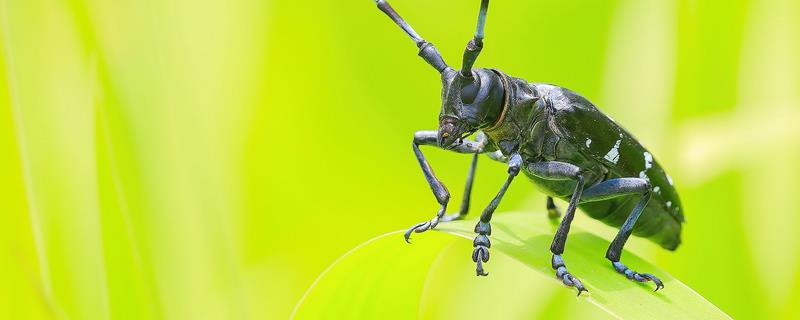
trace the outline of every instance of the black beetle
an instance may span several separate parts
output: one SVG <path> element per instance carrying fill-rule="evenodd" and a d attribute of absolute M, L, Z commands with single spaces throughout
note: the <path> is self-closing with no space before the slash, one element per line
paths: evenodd
<path fill-rule="evenodd" d="M 662 281 L 650 274 L 634 272 L 619 261 L 624 244 L 632 233 L 647 238 L 670 250 L 678 248 L 684 218 L 680 201 L 671 179 L 651 155 L 633 136 L 577 93 L 561 87 L 514 78 L 496 69 L 471 68 L 483 46 L 483 33 L 489 0 L 482 0 L 475 35 L 466 45 L 461 70 L 456 70 L 446 64 L 436 48 L 417 34 L 386 1 L 376 0 L 378 8 L 385 13 L 415 41 L 421 57 L 441 74 L 442 88 L 442 101 L 438 131 L 416 131 L 412 149 L 441 208 L 432 220 L 413 225 L 404 235 L 407 242 L 412 232 L 422 232 L 436 227 L 439 222 L 461 219 L 466 215 L 478 154 L 487 153 L 491 159 L 508 163 L 508 177 L 498 193 L 484 210 L 477 225 L 472 258 L 477 265 L 476 274 L 484 277 L 483 264 L 489 260 L 489 253 L 492 215 L 515 176 L 521 171 L 547 195 L 547 208 L 551 219 L 561 216 L 553 202 L 553 196 L 570 202 L 551 244 L 552 266 L 562 283 L 578 289 L 578 295 L 587 290 L 579 280 L 567 271 L 562 255 L 575 210 L 578 206 L 591 217 L 621 229 L 605 253 L 615 270 L 632 280 L 641 282 L 654 281 L 657 290 L 664 287 Z M 419 145 L 432 145 L 457 152 L 473 154 L 463 201 L 459 213 L 445 215 L 450 195 L 448 190 L 436 176 L 420 149 Z M 466 138 L 476 133 L 475 142 Z"/>

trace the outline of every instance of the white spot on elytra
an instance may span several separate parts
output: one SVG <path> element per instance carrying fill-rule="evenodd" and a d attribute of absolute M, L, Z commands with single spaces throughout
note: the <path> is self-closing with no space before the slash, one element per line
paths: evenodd
<path fill-rule="evenodd" d="M 649 181 L 649 178 L 644 171 L 640 171 L 639 178 Z"/>
<path fill-rule="evenodd" d="M 645 165 L 645 170 L 652 168 L 653 157 L 652 156 L 649 152 L 644 152 L 643 155 L 644 155 Z"/>
<path fill-rule="evenodd" d="M 587 139 L 585 143 L 587 148 L 589 148 L 592 142 L 592 140 L 591 139 Z"/>
<path fill-rule="evenodd" d="M 672 203 L 671 201 L 667 201 L 666 204 L 667 207 L 670 208 Z"/>
<path fill-rule="evenodd" d="M 673 181 L 671 177 L 667 174 L 666 173 L 666 177 L 667 179 L 669 184 L 672 185 L 673 185 Z"/>
<path fill-rule="evenodd" d="M 654 192 L 659 193 L 660 193 L 660 188 L 661 187 L 657 186 L 653 189 Z"/>
<path fill-rule="evenodd" d="M 612 162 L 616 164 L 618 162 L 619 158 L 619 147 L 622 140 L 620 139 L 615 142 L 615 143 L 614 147 L 610 150 L 608 152 L 604 157 L 607 160 Z"/>

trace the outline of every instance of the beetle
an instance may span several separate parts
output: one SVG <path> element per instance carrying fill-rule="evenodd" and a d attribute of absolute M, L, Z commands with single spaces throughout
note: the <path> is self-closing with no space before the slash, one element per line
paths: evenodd
<path fill-rule="evenodd" d="M 407 242 L 413 232 L 420 233 L 434 228 L 441 222 L 463 219 L 468 210 L 472 185 L 479 154 L 486 154 L 492 159 L 508 164 L 508 176 L 495 196 L 483 211 L 475 228 L 472 259 L 476 264 L 476 275 L 486 276 L 483 266 L 489 259 L 489 254 L 492 216 L 515 177 L 521 172 L 547 195 L 546 208 L 550 217 L 556 219 L 561 215 L 552 198 L 558 198 L 569 202 L 550 247 L 552 267 L 557 277 L 566 285 L 577 289 L 578 295 L 587 290 L 580 280 L 569 272 L 562 257 L 570 226 L 578 207 L 591 217 L 620 229 L 605 254 L 615 270 L 633 281 L 655 283 L 655 292 L 664 287 L 663 282 L 652 274 L 633 271 L 620 261 L 623 247 L 631 234 L 650 239 L 665 249 L 674 250 L 679 246 L 682 224 L 685 220 L 680 201 L 672 180 L 647 149 L 629 133 L 585 98 L 568 89 L 546 83 L 531 83 L 523 79 L 510 76 L 497 69 L 472 68 L 483 47 L 484 30 L 489 0 L 481 0 L 476 31 L 464 50 L 462 66 L 459 71 L 447 65 L 434 45 L 420 37 L 385 0 L 376 0 L 377 7 L 409 35 L 419 48 L 419 56 L 440 73 L 442 88 L 438 130 L 416 131 L 413 140 L 413 151 L 440 207 L 433 219 L 413 225 L 404 235 Z M 464 199 L 458 213 L 446 214 L 451 193 L 436 176 L 420 148 L 423 144 L 473 156 L 467 178 Z"/>

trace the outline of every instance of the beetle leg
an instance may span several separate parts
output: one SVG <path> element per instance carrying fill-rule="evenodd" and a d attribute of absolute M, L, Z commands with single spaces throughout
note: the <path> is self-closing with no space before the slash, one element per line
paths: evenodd
<path fill-rule="evenodd" d="M 575 189 L 572 195 L 566 212 L 556 232 L 550 249 L 553 254 L 552 259 L 552 268 L 556 271 L 556 275 L 565 285 L 575 287 L 578 291 L 578 296 L 584 291 L 588 291 L 584 286 L 581 281 L 568 272 L 562 257 L 568 233 L 579 201 L 583 191 L 584 178 L 579 167 L 565 162 L 548 161 L 529 164 L 527 168 L 532 174 L 545 179 L 556 180 L 573 180 L 577 181 Z"/>
<path fill-rule="evenodd" d="M 459 212 L 446 215 L 439 221 L 444 222 L 463 219 L 467 214 L 469 210 L 471 198 L 471 193 L 479 154 L 484 152 L 484 148 L 487 142 L 487 138 L 484 133 L 478 132 L 474 142 L 478 146 L 470 146 L 474 143 L 467 139 L 463 139 L 462 144 L 456 147 L 456 152 L 470 152 L 470 150 L 478 150 L 474 152 L 464 189 L 464 194 Z M 467 146 L 466 150 L 459 150 L 459 147 Z"/>
<path fill-rule="evenodd" d="M 643 282 L 652 281 L 655 283 L 656 287 L 654 291 L 664 288 L 663 282 L 658 278 L 651 274 L 647 273 L 639 273 L 630 269 L 622 263 L 618 261 L 612 263 L 614 269 L 619 273 L 625 275 L 628 279 L 633 280 L 639 282 Z"/>
<path fill-rule="evenodd" d="M 490 221 L 494 212 L 498 206 L 508 188 L 513 180 L 518 174 L 521 168 L 522 162 L 522 157 L 518 154 L 514 154 L 509 158 L 508 167 L 508 176 L 504 183 L 496 195 L 487 207 L 482 212 L 480 219 L 473 231 L 478 234 L 473 242 L 474 250 L 472 256 L 472 260 L 477 264 L 475 273 L 479 276 L 485 276 L 489 274 L 483 271 L 483 264 L 489 260 L 489 249 L 491 245 L 488 237 L 491 233 L 491 228 Z"/>
<path fill-rule="evenodd" d="M 459 212 L 451 214 L 445 215 L 440 221 L 444 222 L 463 219 L 467 214 L 469 210 L 471 194 L 478 158 L 479 153 L 475 153 L 473 156 L 468 174 L 467 179 L 464 190 L 464 194 Z"/>
<path fill-rule="evenodd" d="M 547 203 L 546 205 L 548 213 L 548 217 L 551 219 L 555 219 L 560 217 L 561 213 L 557 206 L 555 204 L 552 197 L 548 196 L 547 199 Z"/>
<path fill-rule="evenodd" d="M 639 178 L 619 178 L 605 181 L 587 189 L 582 199 L 583 202 L 598 201 L 626 195 L 637 194 L 641 194 L 641 198 L 622 226 L 607 250 L 606 257 L 611 261 L 614 268 L 617 272 L 625 275 L 628 279 L 640 282 L 654 281 L 656 287 L 655 292 L 664 287 L 663 282 L 652 274 L 635 272 L 620 262 L 622 250 L 631 233 L 636 222 L 646 206 L 650 198 L 651 194 L 650 190 L 651 186 L 647 180 Z"/>
<path fill-rule="evenodd" d="M 431 188 L 440 206 L 440 208 L 435 216 L 431 220 L 419 223 L 408 229 L 404 235 L 406 241 L 409 241 L 411 233 L 415 232 L 420 233 L 436 227 L 440 221 L 446 221 L 445 216 L 446 209 L 450 198 L 450 194 L 446 187 L 436 176 L 429 163 L 420 149 L 418 145 L 436 145 L 437 131 L 417 131 L 414 136 L 413 149 L 416 157 L 422 169 L 423 173 Z M 477 154 L 483 152 L 483 144 L 478 142 L 465 139 L 462 143 L 451 150 L 462 153 L 472 153 Z M 467 189 L 471 190 L 471 183 L 472 179 L 468 178 L 468 184 Z M 470 177 L 472 176 L 476 162 L 473 162 L 473 166 L 470 171 Z"/>
<path fill-rule="evenodd" d="M 497 150 L 493 152 L 487 154 L 490 159 L 500 162 L 506 163 L 508 159 L 507 158 L 500 150 Z"/>

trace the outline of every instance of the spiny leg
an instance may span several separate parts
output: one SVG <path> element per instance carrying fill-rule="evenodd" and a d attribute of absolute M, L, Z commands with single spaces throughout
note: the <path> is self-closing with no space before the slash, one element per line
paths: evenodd
<path fill-rule="evenodd" d="M 533 174 L 539 177 L 551 180 L 575 180 L 577 183 L 574 191 L 570 199 L 569 205 L 563 218 L 556 232 L 550 249 L 553 254 L 551 262 L 553 270 L 556 270 L 556 275 L 565 285 L 575 287 L 578 291 L 578 296 L 584 291 L 588 291 L 583 285 L 581 281 L 568 272 L 562 256 L 570 227 L 572 221 L 583 190 L 584 178 L 579 167 L 565 162 L 548 161 L 535 163 L 528 165 L 528 170 Z"/>
<path fill-rule="evenodd" d="M 437 131 L 417 131 L 414 136 L 413 149 L 424 175 L 432 190 L 440 206 L 440 208 L 435 216 L 431 220 L 419 223 L 408 229 L 404 235 L 406 241 L 408 242 L 412 232 L 420 233 L 435 228 L 440 221 L 444 217 L 450 196 L 449 192 L 442 182 L 437 178 L 430 165 L 418 145 L 437 145 Z M 482 153 L 482 143 L 464 139 L 461 143 L 451 149 L 452 150 L 461 153 L 471 153 L 475 154 Z"/>
<path fill-rule="evenodd" d="M 619 178 L 602 182 L 587 189 L 584 194 L 581 200 L 585 202 L 604 200 L 616 197 L 637 194 L 641 194 L 641 198 L 622 226 L 607 250 L 606 257 L 611 261 L 614 268 L 617 272 L 625 275 L 628 279 L 640 282 L 652 281 L 656 284 L 655 292 L 664 287 L 663 283 L 660 279 L 649 273 L 639 273 L 630 269 L 620 262 L 621 253 L 625 244 L 632 232 L 634 225 L 646 206 L 651 196 L 650 185 L 647 180 L 639 178 Z"/>
<path fill-rule="evenodd" d="M 552 197 L 548 196 L 547 199 L 547 203 L 546 205 L 548 213 L 548 217 L 551 219 L 555 219 L 560 217 L 561 213 L 557 206 L 555 204 Z"/>
<path fill-rule="evenodd" d="M 490 203 L 484 210 L 481 215 L 480 219 L 473 232 L 478 234 L 473 242 L 474 251 L 473 249 L 472 259 L 476 264 L 476 273 L 479 277 L 489 275 L 483 271 L 483 263 L 488 262 L 489 258 L 489 249 L 491 245 L 490 241 L 488 237 L 491 233 L 491 227 L 490 223 L 493 213 L 496 209 L 514 178 L 518 175 L 522 164 L 522 157 L 518 154 L 514 154 L 509 158 L 508 165 L 508 176 L 504 183 L 496 195 Z"/>

